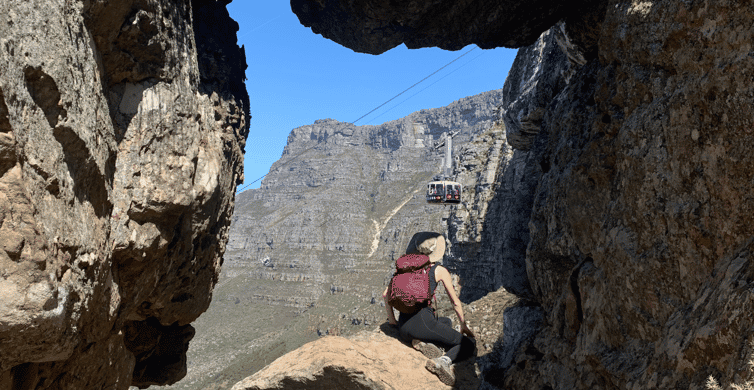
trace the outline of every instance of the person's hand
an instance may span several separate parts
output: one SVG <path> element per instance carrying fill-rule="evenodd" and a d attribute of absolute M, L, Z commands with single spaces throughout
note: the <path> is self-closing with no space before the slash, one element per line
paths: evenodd
<path fill-rule="evenodd" d="M 388 320 L 389 325 L 395 327 L 397 327 L 397 322 L 393 320 Z"/>
<path fill-rule="evenodd" d="M 466 335 L 472 338 L 475 338 L 475 335 L 467 325 L 468 324 L 464 323 L 462 324 L 461 325 L 461 333 Z"/>

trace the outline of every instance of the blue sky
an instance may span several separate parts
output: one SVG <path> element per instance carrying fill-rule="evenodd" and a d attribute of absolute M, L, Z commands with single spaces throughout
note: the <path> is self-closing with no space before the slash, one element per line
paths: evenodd
<path fill-rule="evenodd" d="M 502 87 L 516 54 L 516 50 L 506 49 L 482 50 L 472 45 L 455 52 L 431 48 L 409 50 L 402 45 L 378 56 L 354 52 L 313 32 L 300 24 L 286 0 L 236 0 L 227 6 L 231 16 L 239 23 L 238 44 L 244 46 L 248 64 L 246 85 L 250 98 L 250 133 L 246 144 L 244 184 L 238 189 L 258 188 L 261 182 L 251 183 L 269 172 L 269 168 L 281 155 L 290 131 L 296 127 L 311 124 L 316 120 L 330 118 L 345 122 L 353 122 L 468 51 L 473 50 L 381 108 L 358 121 L 356 125 L 376 125 L 403 117 L 421 109 L 443 107 L 461 98 Z"/>

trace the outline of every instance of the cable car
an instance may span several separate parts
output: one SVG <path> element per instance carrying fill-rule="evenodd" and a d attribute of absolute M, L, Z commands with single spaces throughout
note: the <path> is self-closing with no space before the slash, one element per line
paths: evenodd
<path fill-rule="evenodd" d="M 457 204 L 461 202 L 462 185 L 457 182 L 451 181 L 433 181 L 428 183 L 427 188 L 426 200 L 428 203 L 445 204 Z"/>
<path fill-rule="evenodd" d="M 446 150 L 442 165 L 444 173 L 434 177 L 434 181 L 429 182 L 427 186 L 426 201 L 433 204 L 459 204 L 461 201 L 462 185 L 456 181 L 444 180 L 451 177 L 453 164 L 452 151 L 452 139 L 459 131 L 449 133 L 444 132 L 440 141 L 434 145 L 434 149 L 438 149 L 445 146 Z"/>

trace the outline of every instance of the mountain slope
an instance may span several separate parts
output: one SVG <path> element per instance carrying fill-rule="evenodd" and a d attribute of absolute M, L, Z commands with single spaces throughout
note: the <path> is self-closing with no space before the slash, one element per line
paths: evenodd
<path fill-rule="evenodd" d="M 327 119 L 292 130 L 282 158 L 275 163 L 259 189 L 248 190 L 238 195 L 222 272 L 209 309 L 196 323 L 196 336 L 190 347 L 187 378 L 170 388 L 226 388 L 285 353 L 324 334 L 347 334 L 376 327 L 385 317 L 381 294 L 392 271 L 393 259 L 402 254 L 409 239 L 416 231 L 446 231 L 452 207 L 429 205 L 424 200 L 426 183 L 440 172 L 442 156 L 433 146 L 447 131 L 459 131 L 454 140 L 455 155 L 467 153 L 467 146 L 488 150 L 505 135 L 496 121 L 503 91 L 497 90 L 458 100 L 447 107 L 419 111 L 405 118 L 378 126 L 356 126 Z M 459 175 L 474 189 L 477 174 Z M 485 157 L 475 169 L 487 167 Z"/>

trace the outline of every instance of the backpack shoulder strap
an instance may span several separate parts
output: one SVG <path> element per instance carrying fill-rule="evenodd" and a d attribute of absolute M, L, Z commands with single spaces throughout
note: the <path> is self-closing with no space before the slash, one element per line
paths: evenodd
<path fill-rule="evenodd" d="M 432 291 L 432 295 L 434 295 L 434 292 L 438 284 L 437 278 L 436 278 L 435 274 L 436 270 L 439 265 L 440 264 L 434 263 L 430 267 L 429 271 L 430 281 L 430 290 Z"/>
<path fill-rule="evenodd" d="M 431 265 L 428 270 L 429 278 L 428 282 L 429 294 L 430 300 L 429 298 L 428 306 L 434 310 L 436 307 L 436 294 L 435 294 L 438 283 L 435 275 L 436 269 L 439 264 L 435 263 L 430 263 Z"/>

